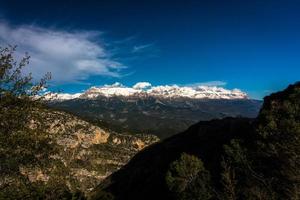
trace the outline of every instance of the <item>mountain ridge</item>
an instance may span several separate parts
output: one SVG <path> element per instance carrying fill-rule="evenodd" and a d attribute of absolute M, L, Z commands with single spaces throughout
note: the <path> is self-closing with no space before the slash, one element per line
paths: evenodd
<path fill-rule="evenodd" d="M 249 99 L 248 95 L 244 92 L 238 89 L 229 90 L 221 87 L 200 85 L 198 86 L 189 86 L 167 85 L 153 86 L 147 82 L 140 82 L 136 83 L 133 87 L 127 87 L 117 82 L 113 84 L 96 87 L 94 86 L 81 93 L 70 94 L 68 93 L 50 93 L 45 95 L 46 99 L 55 100 L 85 99 L 94 99 L 101 96 L 108 97 L 113 97 L 115 96 L 147 98 L 147 97 L 166 98 L 180 98 L 203 99 Z"/>

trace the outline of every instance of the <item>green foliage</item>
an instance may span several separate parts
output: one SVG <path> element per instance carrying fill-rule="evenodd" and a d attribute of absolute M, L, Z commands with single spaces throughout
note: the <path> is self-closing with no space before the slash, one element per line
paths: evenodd
<path fill-rule="evenodd" d="M 221 174 L 221 183 L 223 188 L 222 195 L 223 199 L 226 200 L 236 200 L 237 198 L 237 179 L 235 170 L 228 161 L 224 160 L 222 160 L 221 165 L 223 169 L 222 173 Z"/>
<path fill-rule="evenodd" d="M 260 113 L 259 118 L 257 132 L 259 138 L 256 147 L 257 147 L 256 152 L 261 161 L 260 166 L 256 166 L 260 170 L 271 183 L 274 190 L 278 194 L 280 199 L 300 199 L 300 161 L 299 157 L 300 153 L 300 85 L 298 82 L 297 84 L 289 86 L 285 91 L 276 93 L 270 96 L 265 98 L 264 106 Z"/>
<path fill-rule="evenodd" d="M 43 182 L 35 182 L 33 183 L 24 177 L 20 177 L 17 179 L 15 179 L 13 183 L 12 183 L 7 187 L 2 188 L 0 192 L 0 199 L 11 200 L 29 200 L 36 199 L 51 200 L 55 199 L 68 200 L 83 200 L 85 199 L 84 195 L 80 192 L 74 192 L 70 191 L 68 187 L 66 187 L 66 185 L 62 183 L 52 184 L 46 184 Z"/>
<path fill-rule="evenodd" d="M 274 194 L 270 187 L 270 185 L 268 181 L 259 171 L 255 170 L 256 155 L 253 154 L 253 149 L 247 148 L 243 140 L 232 140 L 229 145 L 224 145 L 225 153 L 224 158 L 221 162 L 222 171 L 221 174 L 222 194 L 221 192 L 222 199 L 228 200 L 243 199 L 253 200 L 260 199 L 274 199 Z"/>
<path fill-rule="evenodd" d="M 42 101 L 42 98 L 38 97 L 42 89 L 46 87 L 46 81 L 50 79 L 50 74 L 47 74 L 39 83 L 34 83 L 31 74 L 25 76 L 23 68 L 29 63 L 29 56 L 26 55 L 18 62 L 14 59 L 16 47 L 1 48 L 0 46 L 0 161 L 0 175 L 1 179 L 0 186 L 0 199 L 68 199 L 75 198 L 80 199 L 80 196 L 74 196 L 68 187 L 61 181 L 57 179 L 49 179 L 46 183 L 38 180 L 34 181 L 30 180 L 21 168 L 42 169 L 50 174 L 57 173 L 53 166 L 49 161 L 49 156 L 55 154 L 57 150 L 56 146 L 52 140 L 50 135 L 45 131 L 46 127 L 45 125 L 46 121 L 41 114 L 45 107 Z"/>
<path fill-rule="evenodd" d="M 10 47 L 8 48 L 0 48 L 0 147 L 1 145 L 0 154 L 1 163 L 0 166 L 2 176 L 17 172 L 19 166 L 28 164 L 37 163 L 41 160 L 47 157 L 44 153 L 52 148 L 48 145 L 49 141 L 47 135 L 43 134 L 43 123 L 35 123 L 36 125 L 35 129 L 30 128 L 30 124 L 32 119 L 40 120 L 37 116 L 37 109 L 43 107 L 39 98 L 33 98 L 44 86 L 46 80 L 50 77 L 46 77 L 39 83 L 34 85 L 30 73 L 27 77 L 22 75 L 22 69 L 29 61 L 29 56 L 26 55 L 19 63 L 15 62 L 13 55 L 16 47 Z M 39 158 L 35 157 L 39 153 Z"/>
<path fill-rule="evenodd" d="M 202 161 L 193 155 L 189 155 L 185 153 L 182 153 L 180 158 L 172 163 L 171 164 L 169 169 L 166 175 L 166 182 L 168 187 L 172 194 L 176 199 L 185 200 L 194 200 L 198 199 L 201 200 L 210 199 L 212 196 L 212 192 L 210 186 L 210 176 L 208 171 L 204 167 Z"/>
<path fill-rule="evenodd" d="M 225 194 L 232 193 L 228 187 L 233 180 L 230 176 L 230 170 L 233 170 L 237 177 L 243 177 L 243 179 L 237 179 L 234 185 L 235 194 L 235 198 L 256 199 L 286 199 L 295 200 L 300 198 L 300 161 L 299 157 L 300 153 L 300 87 L 299 83 L 289 87 L 284 91 L 273 94 L 265 99 L 264 105 L 256 122 L 256 129 L 253 135 L 255 136 L 250 145 L 243 140 L 232 140 L 231 145 L 225 145 L 226 161 L 222 175 L 223 179 L 223 187 Z"/>
<path fill-rule="evenodd" d="M 103 191 L 100 192 L 95 195 L 97 196 L 94 196 L 90 199 L 101 200 L 115 200 L 115 198 L 111 193 Z"/>

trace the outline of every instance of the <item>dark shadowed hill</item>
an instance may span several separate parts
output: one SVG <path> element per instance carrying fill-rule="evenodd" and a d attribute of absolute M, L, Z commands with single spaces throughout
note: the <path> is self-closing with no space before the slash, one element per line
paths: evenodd
<path fill-rule="evenodd" d="M 237 119 L 231 118 L 227 118 L 222 120 L 214 120 L 207 122 L 201 122 L 190 127 L 187 131 L 183 132 L 150 147 L 138 154 L 123 168 L 106 180 L 99 187 L 114 194 L 121 199 L 156 199 L 160 198 L 165 199 L 168 197 L 167 188 L 165 181 L 165 175 L 171 162 L 179 158 L 181 153 L 183 152 L 201 157 L 205 164 L 206 168 L 217 172 L 212 175 L 216 180 L 220 178 L 218 174 L 220 166 L 219 162 L 223 153 L 223 145 L 229 143 L 232 138 L 248 137 L 251 132 L 253 120 L 244 118 Z"/>
<path fill-rule="evenodd" d="M 299 182 L 299 158 L 300 144 L 299 140 L 300 130 L 300 83 L 290 86 L 285 90 L 266 97 L 258 119 L 238 118 L 228 118 L 197 123 L 184 132 L 183 132 L 151 146 L 134 156 L 132 160 L 120 170 L 110 176 L 91 193 L 91 199 L 178 199 L 296 199 L 300 191 Z M 200 167 L 202 162 L 204 166 L 193 175 L 191 171 L 193 164 L 187 161 L 190 157 L 192 161 L 199 159 Z M 203 189 L 204 181 L 203 177 L 209 177 L 209 181 L 205 182 L 209 187 Z M 191 197 L 191 194 L 201 195 L 207 198 Z M 203 170 L 208 176 L 199 176 Z M 173 186 L 178 183 L 180 187 L 175 190 Z M 194 187 L 199 182 L 203 184 Z M 181 156 L 186 154 L 191 156 Z"/>

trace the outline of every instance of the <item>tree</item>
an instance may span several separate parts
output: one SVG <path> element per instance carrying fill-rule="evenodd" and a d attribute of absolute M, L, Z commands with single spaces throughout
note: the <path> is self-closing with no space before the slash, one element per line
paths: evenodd
<path fill-rule="evenodd" d="M 238 199 L 281 199 L 296 200 L 300 199 L 300 161 L 299 157 L 300 153 L 300 82 L 290 86 L 286 90 L 272 94 L 264 99 L 264 104 L 254 124 L 255 131 L 253 133 L 251 141 L 243 139 L 239 140 L 232 140 L 230 144 L 225 146 L 225 155 L 226 161 L 222 175 L 223 181 L 223 187 L 225 199 L 233 199 L 232 196 Z M 232 188 L 228 188 L 233 180 L 230 174 L 233 169 L 235 177 L 243 177 L 236 179 L 235 190 L 234 195 Z"/>
<path fill-rule="evenodd" d="M 270 186 L 269 182 L 261 172 L 256 168 L 258 156 L 252 146 L 244 140 L 232 139 L 229 145 L 224 145 L 225 154 L 221 162 L 221 166 L 223 170 L 221 173 L 222 197 L 221 199 L 230 200 L 238 199 L 259 200 L 269 199 L 270 200 L 274 199 L 274 194 Z"/>
<path fill-rule="evenodd" d="M 227 200 L 237 200 L 237 180 L 235 170 L 232 166 L 230 162 L 224 159 L 221 162 L 221 167 L 223 168 L 223 172 L 221 174 L 221 181 L 223 189 L 222 195 L 222 199 Z"/>
<path fill-rule="evenodd" d="M 0 147 L 1 145 L 0 154 L 1 163 L 0 166 L 1 176 L 12 175 L 18 172 L 19 165 L 37 162 L 45 158 L 44 151 L 49 148 L 47 135 L 42 134 L 43 122 L 37 115 L 38 114 L 37 110 L 43 106 L 40 98 L 35 98 L 37 95 L 45 85 L 46 81 L 51 77 L 48 73 L 39 83 L 33 85 L 31 74 L 24 76 L 22 70 L 29 62 L 29 56 L 25 55 L 20 62 L 16 62 L 14 58 L 14 54 L 16 47 L 9 47 L 5 48 L 0 48 Z M 41 123 L 35 123 L 35 129 L 30 128 L 33 119 L 37 120 Z M 39 154 L 39 158 L 35 157 Z"/>
<path fill-rule="evenodd" d="M 166 183 L 169 189 L 172 194 L 176 199 L 185 200 L 195 200 L 199 199 L 203 200 L 212 198 L 212 193 L 210 185 L 210 176 L 208 171 L 204 167 L 202 161 L 195 156 L 186 154 L 187 153 L 182 153 L 179 159 L 173 162 L 170 166 L 168 171 L 166 175 Z"/>
<path fill-rule="evenodd" d="M 281 92 L 275 93 L 265 98 L 263 108 L 260 112 L 257 123 L 257 135 L 256 154 L 260 162 L 257 168 L 271 182 L 273 190 L 275 191 L 280 199 L 289 199 L 293 200 L 300 199 L 300 161 L 299 157 L 300 153 L 300 83 L 295 84 L 290 86 L 285 90 Z"/>
<path fill-rule="evenodd" d="M 22 173 L 22 167 L 29 167 L 41 169 L 52 169 L 49 160 L 49 156 L 55 154 L 57 150 L 54 141 L 51 140 L 51 136 L 47 133 L 45 125 L 46 122 L 42 114 L 46 109 L 41 96 L 41 90 L 47 86 L 46 83 L 50 78 L 50 74 L 45 74 L 47 75 L 35 84 L 31 74 L 25 75 L 23 69 L 29 62 L 29 57 L 27 54 L 17 63 L 15 56 L 16 47 L 9 46 L 5 48 L 0 48 L 0 161 L 0 199 L 69 199 L 73 198 L 82 199 L 82 195 L 78 195 L 79 193 L 73 195 L 67 186 L 62 182 L 49 180 L 46 185 L 43 181 L 31 182 L 27 176 Z"/>

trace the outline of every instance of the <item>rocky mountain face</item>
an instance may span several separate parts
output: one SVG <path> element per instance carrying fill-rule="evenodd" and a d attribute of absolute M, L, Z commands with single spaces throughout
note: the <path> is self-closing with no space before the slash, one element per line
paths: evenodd
<path fill-rule="evenodd" d="M 118 134 L 112 131 L 95 126 L 85 121 L 66 113 L 52 110 L 44 110 L 41 113 L 46 123 L 46 130 L 51 138 L 52 143 L 57 149 L 55 154 L 49 156 L 48 160 L 50 168 L 37 168 L 34 166 L 20 166 L 20 172 L 32 182 L 46 182 L 51 179 L 55 179 L 63 181 L 72 191 L 78 190 L 84 193 L 90 191 L 104 179 L 113 172 L 117 170 L 127 163 L 133 155 L 147 146 L 158 141 L 157 137 L 150 135 L 133 135 Z M 30 126 L 33 130 L 37 124 L 33 119 Z"/>
<path fill-rule="evenodd" d="M 72 113 L 98 125 L 107 127 L 118 132 L 130 134 L 138 134 L 143 133 L 156 135 L 161 138 L 165 138 L 185 130 L 191 125 L 200 121 L 204 121 L 218 118 L 242 116 L 247 117 L 256 117 L 261 106 L 261 101 L 256 100 L 244 99 L 194 99 L 182 97 L 174 98 L 166 98 L 143 96 L 115 96 L 111 97 L 99 96 L 93 99 L 79 98 L 61 101 L 51 101 L 49 106 Z"/>
<path fill-rule="evenodd" d="M 229 90 L 220 87 L 210 86 L 180 86 L 176 85 L 154 86 L 147 82 L 140 82 L 131 87 L 127 87 L 119 83 L 111 85 L 105 85 L 101 87 L 93 87 L 81 93 L 73 94 L 49 94 L 44 97 L 47 99 L 51 99 L 48 104 L 52 107 L 66 111 L 81 117 L 86 120 L 98 125 L 104 126 L 116 131 L 131 134 L 138 134 L 143 133 L 156 135 L 160 138 L 165 138 L 185 130 L 191 125 L 199 121 L 208 120 L 219 118 L 240 116 L 249 117 L 256 117 L 261 105 L 261 101 L 249 99 L 247 94 L 237 89 Z"/>

